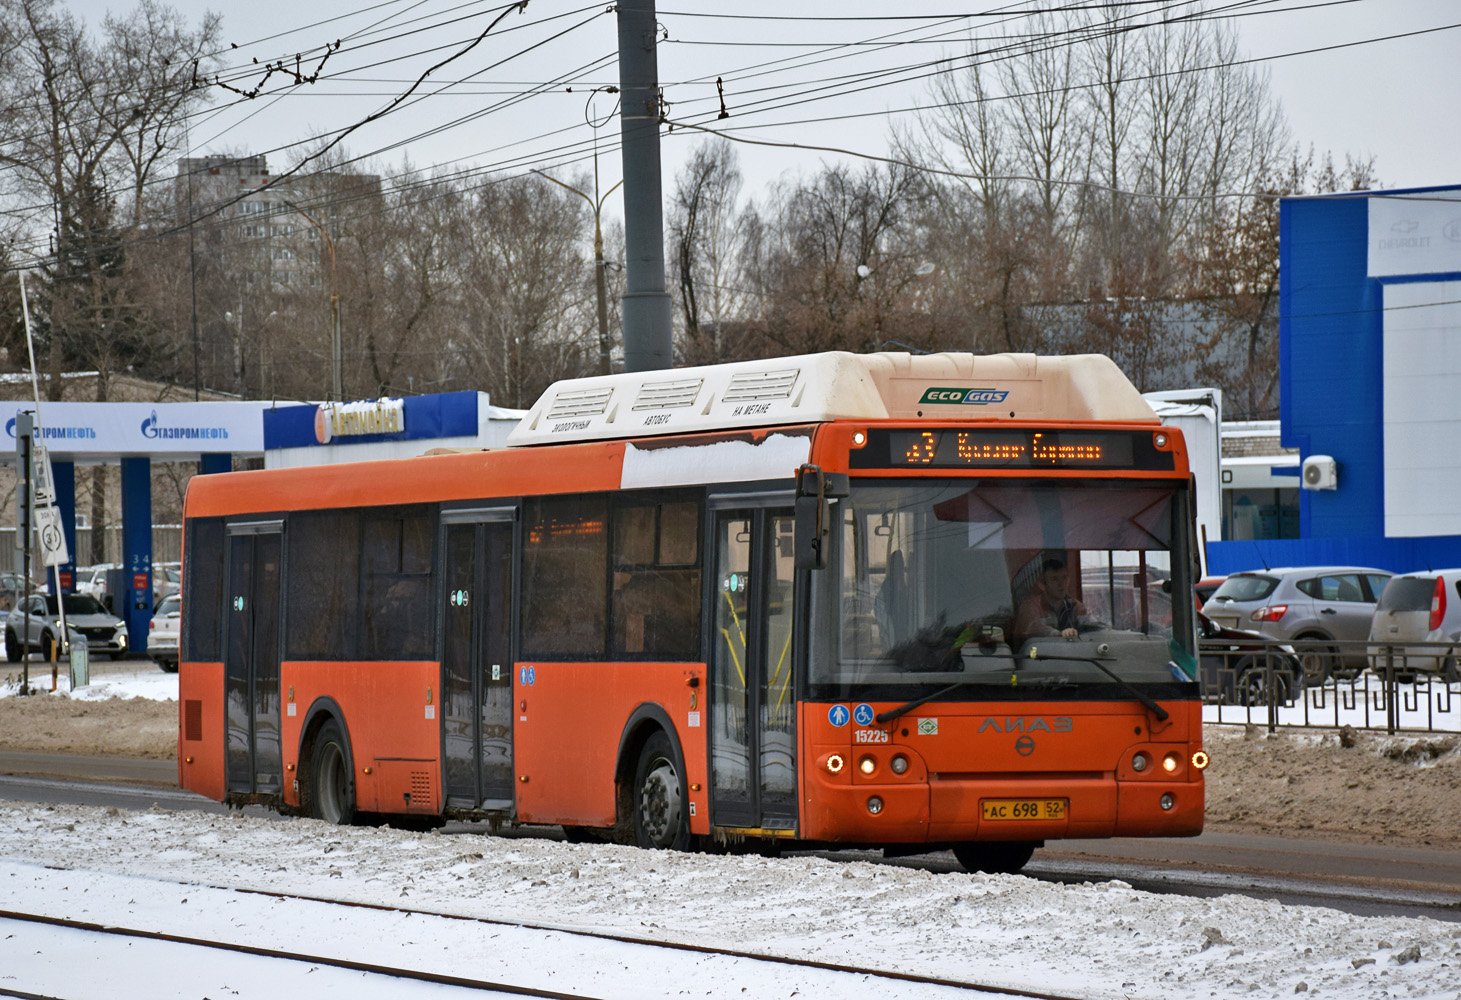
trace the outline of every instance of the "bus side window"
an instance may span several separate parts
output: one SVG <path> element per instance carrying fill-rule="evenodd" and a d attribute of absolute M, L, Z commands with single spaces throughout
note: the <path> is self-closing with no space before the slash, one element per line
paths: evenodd
<path fill-rule="evenodd" d="M 359 604 L 360 547 L 360 514 L 354 510 L 295 512 L 291 514 L 286 539 L 287 548 L 286 611 L 289 623 L 286 635 L 286 658 L 298 660 L 331 660 L 354 659 L 358 656 L 361 619 Z"/>
<path fill-rule="evenodd" d="M 223 612 L 224 527 L 221 518 L 194 519 L 189 522 L 185 553 L 187 569 L 184 576 L 187 593 L 184 605 L 184 658 L 196 662 L 214 662 L 222 659 L 220 626 Z"/>
<path fill-rule="evenodd" d="M 613 551 L 614 572 L 611 611 L 614 656 L 651 659 L 695 659 L 699 654 L 700 583 L 699 544 L 700 505 L 695 502 L 654 503 L 635 502 L 619 505 L 614 512 Z"/>
<path fill-rule="evenodd" d="M 430 659 L 432 650 L 434 615 L 431 582 L 433 519 L 424 512 L 397 511 L 365 520 L 362 549 L 364 629 L 362 659 Z"/>
<path fill-rule="evenodd" d="M 524 505 L 524 549 L 522 587 L 522 650 L 524 658 L 543 660 L 599 660 L 605 657 L 608 574 L 607 499 L 601 495 L 584 496 L 554 496 L 528 499 Z"/>

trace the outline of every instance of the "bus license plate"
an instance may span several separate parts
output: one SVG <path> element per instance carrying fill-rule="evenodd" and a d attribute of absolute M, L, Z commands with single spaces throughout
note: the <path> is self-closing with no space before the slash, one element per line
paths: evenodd
<path fill-rule="evenodd" d="M 981 800 L 983 821 L 994 821 L 1065 820 L 1068 800 L 1058 799 L 1002 799 L 1002 800 Z"/>

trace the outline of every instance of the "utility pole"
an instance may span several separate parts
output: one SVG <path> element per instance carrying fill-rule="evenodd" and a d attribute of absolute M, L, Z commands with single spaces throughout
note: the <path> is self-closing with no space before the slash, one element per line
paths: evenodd
<path fill-rule="evenodd" d="M 29 683 L 29 654 L 31 574 L 31 535 L 33 528 L 33 468 L 34 418 L 30 412 L 20 412 L 16 415 L 15 434 L 18 462 L 23 471 L 21 487 L 17 494 L 17 527 L 22 549 L 22 571 L 25 582 L 20 600 L 25 616 L 20 642 L 23 663 L 20 693 L 24 695 L 32 694 Z"/>
<path fill-rule="evenodd" d="M 617 7 L 620 77 L 621 125 L 626 247 L 626 289 L 622 299 L 626 371 L 636 372 L 672 368 L 671 300 L 665 283 L 661 170 L 659 146 L 660 97 L 657 68 L 657 24 L 654 0 L 619 0 Z"/>

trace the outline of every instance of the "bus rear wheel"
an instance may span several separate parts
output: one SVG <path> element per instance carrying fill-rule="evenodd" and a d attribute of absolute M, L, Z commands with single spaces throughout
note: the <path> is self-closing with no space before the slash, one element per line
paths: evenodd
<path fill-rule="evenodd" d="M 356 807 L 349 765 L 348 746 L 338 724 L 332 719 L 322 727 L 316 739 L 311 762 L 311 811 L 315 818 L 337 825 L 351 825 L 356 817 Z"/>
<path fill-rule="evenodd" d="M 1037 845 L 1032 842 L 968 842 L 953 846 L 953 853 L 962 866 L 971 873 L 980 872 L 995 874 L 1016 874 L 1029 862 Z"/>
<path fill-rule="evenodd" d="M 684 805 L 685 798 L 682 777 L 678 772 L 672 745 L 668 737 L 661 731 L 648 738 L 640 755 L 633 787 L 633 811 L 636 842 L 641 848 L 684 850 L 688 848 L 690 840 Z"/>

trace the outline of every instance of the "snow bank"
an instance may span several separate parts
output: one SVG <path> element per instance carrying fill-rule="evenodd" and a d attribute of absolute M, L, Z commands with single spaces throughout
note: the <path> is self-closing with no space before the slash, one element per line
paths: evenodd
<path fill-rule="evenodd" d="M 935 874 L 897 867 L 803 858 L 661 854 L 617 846 L 333 827 L 311 820 L 270 820 L 155 810 L 143 814 L 72 807 L 0 805 L 0 852 L 8 860 L 150 879 L 160 896 L 175 897 L 178 883 L 271 890 L 704 945 L 1092 997 L 1293 996 L 1296 992 L 1343 997 L 1455 998 L 1461 977 L 1461 927 L 1435 920 L 1360 916 L 1231 896 L 1205 899 L 1140 892 L 1121 882 L 1061 886 L 1018 876 Z"/>

